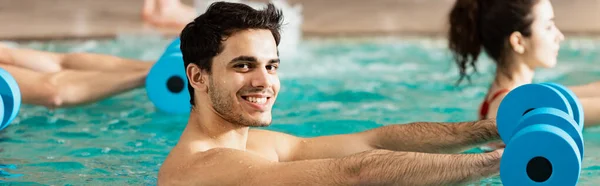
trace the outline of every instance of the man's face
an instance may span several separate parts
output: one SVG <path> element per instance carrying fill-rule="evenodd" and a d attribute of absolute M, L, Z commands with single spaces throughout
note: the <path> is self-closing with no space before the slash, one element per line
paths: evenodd
<path fill-rule="evenodd" d="M 235 33 L 229 37 L 223 42 L 224 46 L 224 50 L 213 58 L 211 73 L 208 77 L 208 84 L 207 91 L 213 110 L 225 120 L 232 123 L 247 126 L 267 126 L 271 124 L 272 118 L 271 111 L 280 87 L 280 82 L 277 72 L 279 65 L 278 53 L 276 43 L 272 34 L 269 30 L 259 29 L 254 30 L 246 30 Z"/>

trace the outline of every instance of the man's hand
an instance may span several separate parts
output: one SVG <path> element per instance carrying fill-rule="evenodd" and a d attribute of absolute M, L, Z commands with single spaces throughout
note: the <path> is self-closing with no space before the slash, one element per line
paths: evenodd
<path fill-rule="evenodd" d="M 482 149 L 482 150 L 487 152 L 492 151 L 499 149 L 501 149 L 502 147 L 502 149 L 506 147 L 506 144 L 502 142 L 494 142 L 486 144 L 480 148 Z"/>

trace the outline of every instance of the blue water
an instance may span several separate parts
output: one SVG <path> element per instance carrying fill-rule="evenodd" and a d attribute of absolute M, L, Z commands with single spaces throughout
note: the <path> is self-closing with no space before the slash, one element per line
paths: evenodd
<path fill-rule="evenodd" d="M 282 88 L 273 112 L 274 122 L 270 129 L 307 137 L 355 132 L 391 124 L 399 124 L 417 121 L 456 121 L 475 120 L 478 107 L 487 89 L 494 67 L 485 57 L 479 67 L 479 74 L 474 76 L 471 85 L 453 86 L 458 76 L 443 39 L 427 38 L 370 38 L 340 39 L 306 39 L 299 45 L 297 56 L 283 58 L 280 74 Z M 93 104 L 69 109 L 49 110 L 40 106 L 23 105 L 19 115 L 11 125 L 0 133 L 0 182 L 22 185 L 155 185 L 158 169 L 171 148 L 175 145 L 187 121 L 187 115 L 175 116 L 157 112 L 147 97 L 144 89 L 140 88 Z M 554 81 L 568 85 L 600 80 L 600 41 L 582 38 L 568 39 L 561 49 L 559 63 L 555 69 L 538 71 L 536 81 Z M 76 51 L 93 52 L 147 60 L 157 59 L 170 40 L 155 36 L 122 36 L 113 40 L 72 42 L 32 42 L 19 44 L 23 47 L 59 52 Z M 600 181 L 600 129 L 587 129 L 584 133 L 586 148 L 580 185 L 597 185 Z M 500 185 L 498 177 L 481 180 L 482 184 Z"/>

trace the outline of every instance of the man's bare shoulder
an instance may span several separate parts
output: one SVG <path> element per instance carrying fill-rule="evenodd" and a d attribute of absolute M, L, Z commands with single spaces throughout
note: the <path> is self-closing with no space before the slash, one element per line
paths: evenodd
<path fill-rule="evenodd" d="M 249 144 L 254 144 L 252 145 L 260 144 L 263 146 L 269 146 L 273 147 L 282 146 L 288 146 L 298 142 L 301 138 L 286 133 L 269 130 L 255 129 L 250 129 L 249 132 L 248 140 Z"/>
<path fill-rule="evenodd" d="M 255 135 L 251 137 L 275 138 L 273 137 L 286 138 L 296 138 L 296 136 L 285 133 L 272 130 L 260 129 L 256 129 L 250 129 L 248 134 Z"/>
<path fill-rule="evenodd" d="M 158 176 L 158 184 L 161 185 L 212 185 L 212 180 L 229 180 L 226 178 L 232 178 L 236 176 L 229 173 L 244 171 L 243 169 L 258 164 L 265 164 L 271 162 L 251 153 L 245 151 L 227 148 L 213 148 L 206 151 L 197 152 L 190 156 L 179 156 L 175 150 L 171 152 L 161 167 Z M 219 183 L 227 185 L 236 183 Z M 239 180 L 241 179 L 229 179 L 231 180 Z"/>
<path fill-rule="evenodd" d="M 253 129 L 249 131 L 248 145 L 247 143 L 248 149 L 259 154 L 265 158 L 274 161 L 286 161 L 291 158 L 294 153 L 296 147 L 302 140 L 302 138 L 292 135 L 281 132 L 273 131 L 269 130 Z"/>

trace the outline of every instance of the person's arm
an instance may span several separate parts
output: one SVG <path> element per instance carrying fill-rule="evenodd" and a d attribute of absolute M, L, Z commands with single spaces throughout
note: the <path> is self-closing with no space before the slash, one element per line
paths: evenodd
<path fill-rule="evenodd" d="M 600 125 L 600 92 L 597 90 L 600 89 L 600 81 L 594 82 L 576 86 L 569 86 L 568 88 L 576 94 L 580 101 L 584 110 L 584 127 L 594 127 Z"/>
<path fill-rule="evenodd" d="M 580 99 L 590 97 L 600 97 L 600 92 L 596 90 L 600 89 L 600 81 L 597 81 L 595 82 L 580 85 L 572 86 L 568 86 L 569 89 L 574 92 L 576 96 L 580 98 Z"/>
<path fill-rule="evenodd" d="M 584 97 L 577 95 L 578 98 L 583 108 L 584 114 L 584 127 L 594 127 L 600 125 L 600 93 L 598 97 Z M 496 118 L 497 112 L 502 99 L 507 95 L 505 94 L 496 99 L 490 104 L 489 111 L 487 117 L 490 118 Z M 579 94 L 586 94 L 591 92 L 579 91 Z M 600 88 L 600 84 L 596 84 L 596 88 Z"/>
<path fill-rule="evenodd" d="M 250 135 L 249 143 L 258 144 L 260 143 L 273 142 L 276 147 L 278 156 L 281 161 L 292 161 L 309 159 L 330 158 L 335 158 L 342 157 L 370 150 L 379 149 L 383 149 L 395 151 L 405 151 L 439 153 L 447 153 L 460 152 L 486 143 L 500 140 L 495 123 L 495 119 L 465 122 L 416 122 L 404 124 L 390 125 L 369 130 L 357 133 L 315 137 L 311 138 L 302 138 L 278 132 L 263 130 L 250 130 L 254 133 L 264 133 L 262 134 Z"/>
<path fill-rule="evenodd" d="M 109 73 L 89 71 L 76 71 L 66 70 L 55 73 L 46 74 L 15 66 L 10 65 L 0 64 L 0 68 L 4 69 L 11 74 L 18 84 L 24 104 L 31 104 L 44 106 L 48 108 L 58 108 L 82 105 L 100 100 L 145 85 L 146 72 L 141 71 L 125 72 L 115 72 Z"/>
<path fill-rule="evenodd" d="M 382 127 L 365 132 L 370 142 L 378 149 L 385 149 L 399 151 L 411 151 L 435 153 L 448 153 L 461 152 L 489 142 L 499 140 L 499 135 L 496 128 L 495 119 L 463 122 L 416 122 L 405 124 Z"/>
<path fill-rule="evenodd" d="M 486 118 L 497 118 L 497 112 L 500 104 L 503 99 L 508 93 L 505 93 L 498 95 L 498 97 L 490 103 L 490 104 L 488 108 L 488 112 L 486 116 Z M 485 144 L 484 146 L 487 148 L 496 149 L 503 148 L 507 145 L 502 141 L 500 140 L 498 141 L 497 141 Z"/>
<path fill-rule="evenodd" d="M 600 97 L 587 97 L 585 98 L 581 98 L 580 101 L 582 105 L 584 112 L 584 127 L 588 128 L 589 127 L 595 127 L 600 125 Z"/>
<path fill-rule="evenodd" d="M 435 154 L 412 152 L 399 152 L 384 150 L 373 150 L 341 158 L 320 159 L 288 162 L 274 162 L 268 161 L 254 154 L 248 152 L 229 149 L 213 149 L 198 155 L 196 159 L 185 166 L 162 167 L 158 177 L 158 185 L 416 185 L 451 185 L 462 184 L 498 174 L 502 150 L 479 154 Z"/>
<path fill-rule="evenodd" d="M 51 73 L 59 72 L 63 70 L 74 70 L 97 71 L 107 72 L 140 71 L 148 71 L 154 63 L 131 59 L 128 59 L 110 55 L 80 52 L 74 53 L 60 53 L 37 50 L 25 48 L 10 48 L 0 44 L 0 64 L 14 65 L 15 66 L 25 68 L 36 72 Z"/>

